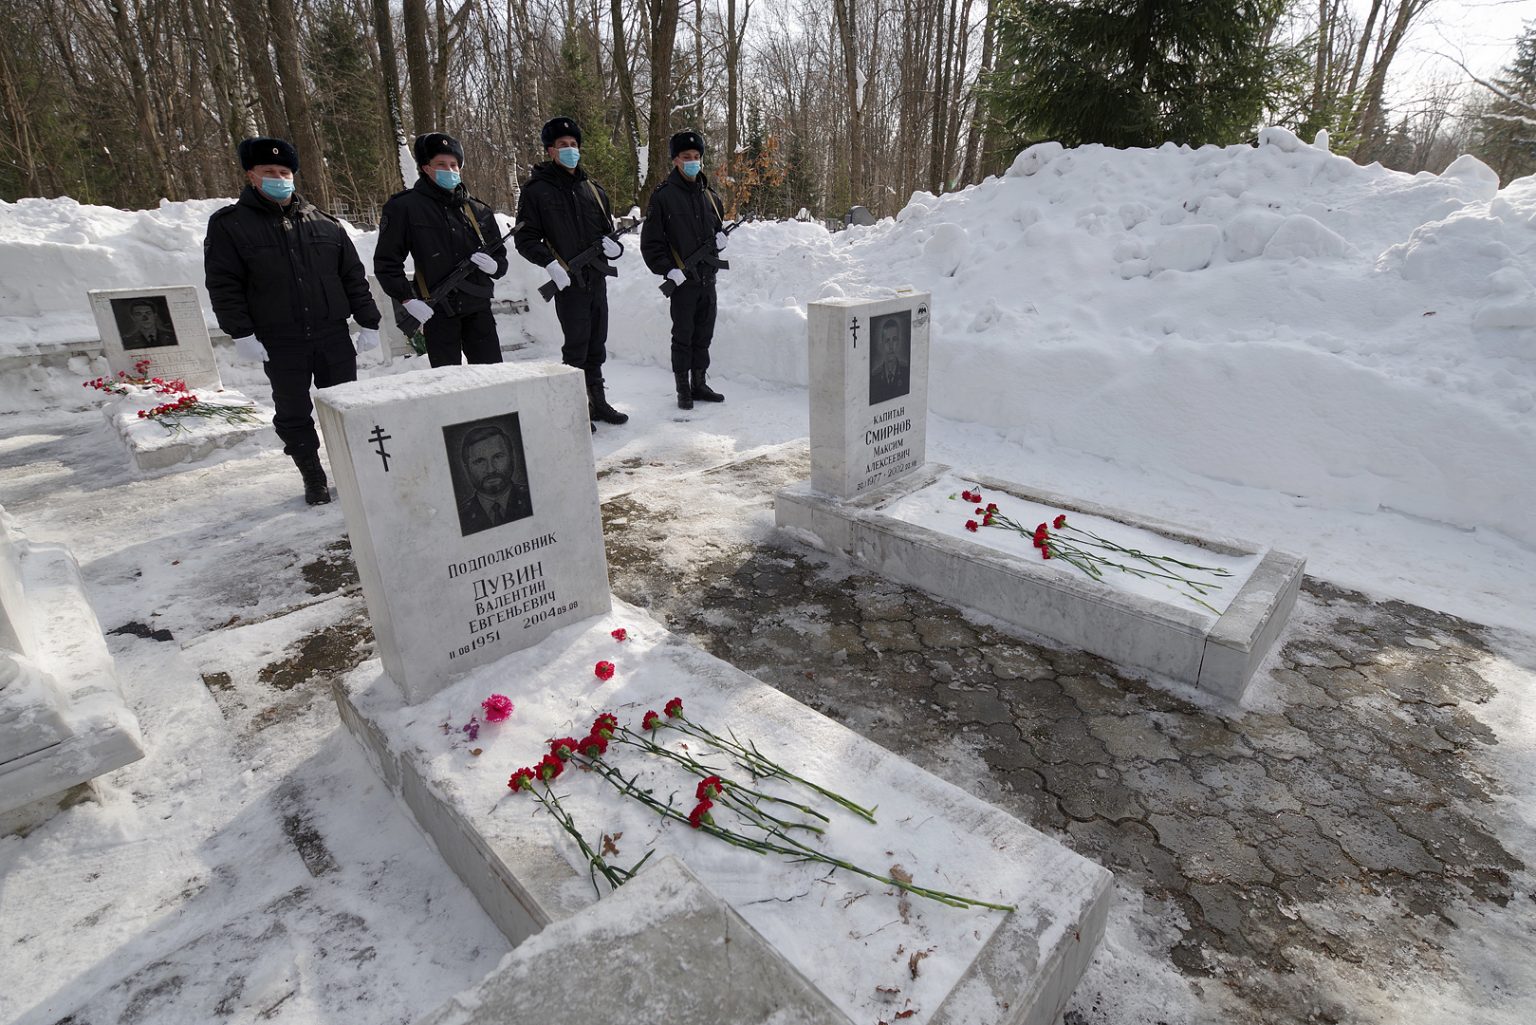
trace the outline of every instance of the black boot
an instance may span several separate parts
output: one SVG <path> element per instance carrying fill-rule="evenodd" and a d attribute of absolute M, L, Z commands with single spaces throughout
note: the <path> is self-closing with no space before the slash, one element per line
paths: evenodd
<path fill-rule="evenodd" d="M 331 501 L 326 474 L 317 451 L 312 450 L 305 452 L 296 452 L 291 454 L 291 458 L 300 472 L 304 483 L 306 503 L 310 505 L 325 504 Z"/>
<path fill-rule="evenodd" d="M 708 387 L 706 380 L 706 371 L 701 369 L 693 369 L 691 373 L 691 395 L 693 399 L 712 402 L 724 402 L 724 396 Z"/>
<path fill-rule="evenodd" d="M 674 373 L 677 395 L 677 404 L 679 409 L 688 410 L 693 408 L 693 395 L 689 379 L 689 373 L 684 371 Z"/>
<path fill-rule="evenodd" d="M 604 383 L 600 381 L 588 385 L 589 407 L 589 419 L 615 425 L 622 425 L 628 421 L 629 416 L 613 408 L 606 400 Z"/>

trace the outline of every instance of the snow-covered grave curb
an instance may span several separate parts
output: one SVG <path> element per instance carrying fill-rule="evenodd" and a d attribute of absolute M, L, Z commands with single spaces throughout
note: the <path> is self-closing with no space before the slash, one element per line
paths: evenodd
<path fill-rule="evenodd" d="M 597 898 L 585 858 L 531 797 L 508 791 L 509 774 L 538 760 L 553 736 L 583 736 L 595 714 L 609 709 L 636 731 L 644 713 L 681 696 L 690 719 L 752 741 L 788 767 L 878 811 L 874 826 L 834 807 L 823 846 L 852 863 L 886 874 L 896 864 L 919 885 L 1017 907 L 1012 913 L 944 906 L 844 873 L 741 850 L 656 815 L 573 766 L 554 784 L 561 803 L 594 846 L 606 835 L 619 844 L 609 863 L 631 867 L 649 849 L 676 856 L 853 1021 L 869 1020 L 909 1008 L 913 1024 L 1051 1023 L 1060 1014 L 1102 935 L 1111 884 L 1110 873 L 1014 818 L 894 755 L 668 632 L 639 609 L 616 600 L 612 612 L 563 628 L 536 645 L 478 669 L 421 704 L 409 707 L 376 661 L 367 663 L 334 686 L 342 718 L 451 866 L 513 943 L 591 909 Z M 644 774 L 653 757 L 616 744 L 606 757 L 627 774 L 638 771 L 660 799 L 690 799 L 695 780 L 679 771 L 657 780 Z M 507 722 L 482 724 L 473 741 L 460 728 L 493 691 L 510 695 L 517 707 Z M 695 741 L 689 754 L 716 762 L 722 774 L 746 775 Z M 618 665 L 612 680 L 599 682 L 592 667 L 605 659 Z M 629 638 L 620 644 L 610 633 L 622 626 Z M 664 729 L 658 739 L 680 748 Z"/>
<path fill-rule="evenodd" d="M 1218 617 L 1171 594 L 1168 600 L 1106 581 L 1098 581 L 1028 555 L 959 534 L 970 508 L 957 504 L 949 524 L 934 526 L 902 504 L 953 475 L 948 466 L 930 462 L 917 472 L 846 502 L 820 494 L 803 481 L 775 495 L 775 521 L 820 548 L 847 558 L 883 576 L 922 589 L 949 603 L 977 610 L 1026 631 L 1105 657 L 1125 667 L 1148 670 L 1238 702 L 1265 655 L 1274 645 L 1293 608 L 1305 564 L 1302 558 L 1234 539 L 1203 536 L 1177 526 L 1129 512 L 988 477 L 961 476 L 989 496 L 1110 521 L 1210 552 L 1214 563 L 1236 557 L 1245 574 L 1232 579 L 1237 591 Z"/>
<path fill-rule="evenodd" d="M 102 405 L 103 415 L 116 432 L 140 471 L 150 471 L 199 460 L 218 450 L 241 445 L 258 448 L 276 448 L 277 438 L 270 428 L 274 412 L 233 389 L 225 389 L 199 398 L 200 402 L 209 406 L 245 407 L 249 410 L 250 422 L 234 423 L 215 418 L 179 418 L 174 430 L 155 419 L 140 416 L 140 411 L 147 411 L 164 402 L 164 398 L 146 394 L 116 397 Z"/>
<path fill-rule="evenodd" d="M 850 1025 L 851 1021 L 673 855 L 652 864 L 602 902 L 601 914 L 571 918 L 521 944 L 478 984 L 417 1021 L 417 1025 L 542 1025 L 569 1017 L 572 1008 L 581 1007 L 584 1021 L 631 1021 L 643 1003 L 646 1020 L 678 1025 L 780 1025 L 791 1022 Z M 706 964 L 708 980 L 696 985 L 680 983 Z"/>
<path fill-rule="evenodd" d="M 11 812 L 144 757 L 138 721 L 124 700 L 111 658 L 72 553 L 63 545 L 31 543 L 15 530 L 11 518 L 0 508 L 0 814 Z"/>

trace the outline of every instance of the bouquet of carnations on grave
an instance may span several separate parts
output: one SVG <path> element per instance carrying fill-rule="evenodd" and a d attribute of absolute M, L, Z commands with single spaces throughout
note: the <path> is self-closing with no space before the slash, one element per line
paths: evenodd
<path fill-rule="evenodd" d="M 260 424 L 252 405 L 203 402 L 180 378 L 168 379 L 147 376 L 150 360 L 140 360 L 134 364 L 134 375 L 120 370 L 114 378 L 104 376 L 83 382 L 83 387 L 92 388 L 109 395 L 142 398 L 157 396 L 169 399 L 149 408 L 138 409 L 138 419 L 152 420 L 173 433 L 184 430 L 187 419 L 195 417 L 233 424 Z"/>
<path fill-rule="evenodd" d="M 1186 562 L 1172 556 L 1151 554 L 1125 545 L 1085 529 L 1070 525 L 1064 512 L 1048 522 L 1042 522 L 1031 530 L 1003 513 L 996 502 L 983 503 L 984 497 L 979 486 L 974 490 L 963 490 L 959 496 L 949 496 L 974 506 L 975 519 L 967 519 L 965 529 L 974 533 L 985 527 L 1009 530 L 1030 538 L 1033 546 L 1045 560 L 1060 559 L 1095 580 L 1103 580 L 1106 568 L 1150 580 L 1159 581 L 1214 613 L 1220 612 L 1204 600 L 1204 596 L 1221 589 L 1221 585 L 1194 575 L 1207 574 L 1212 577 L 1228 577 L 1232 575 L 1227 569 Z"/>
<path fill-rule="evenodd" d="M 594 888 L 600 874 L 615 888 L 640 868 L 617 869 L 589 844 L 553 789 L 569 764 L 601 779 L 623 797 L 635 801 L 669 823 L 684 826 L 735 847 L 800 863 L 812 863 L 859 875 L 908 893 L 955 907 L 978 907 L 1011 912 L 1015 908 L 922 886 L 897 868 L 883 875 L 840 858 L 826 846 L 832 818 L 812 803 L 823 799 L 872 824 L 876 812 L 789 770 L 762 752 L 755 743 L 717 733 L 685 715 L 682 698 L 674 698 L 665 705 L 664 714 L 646 711 L 638 730 L 625 725 L 611 712 L 596 717 L 586 738 L 557 737 L 537 764 L 514 771 L 507 785 L 514 794 L 531 794 L 575 840 L 590 864 Z M 643 785 L 638 769 L 622 766 L 620 752 L 640 758 L 658 760 L 695 778 L 695 802 L 690 809 L 660 796 L 662 789 Z M 747 778 L 730 778 L 693 755 L 686 744 L 674 749 L 659 741 L 663 731 L 674 731 L 736 763 Z M 808 793 L 797 799 L 762 789 L 773 782 Z"/>

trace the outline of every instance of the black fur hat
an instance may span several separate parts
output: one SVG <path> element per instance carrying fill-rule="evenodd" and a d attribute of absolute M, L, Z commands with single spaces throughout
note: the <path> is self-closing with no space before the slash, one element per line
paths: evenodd
<path fill-rule="evenodd" d="M 696 131 L 689 129 L 677 133 L 672 136 L 669 143 L 670 157 L 675 159 L 683 151 L 692 149 L 699 151 L 702 157 L 705 148 L 703 137 Z"/>
<path fill-rule="evenodd" d="M 413 153 L 418 167 L 425 165 L 438 155 L 447 154 L 454 156 L 462 166 L 464 159 L 463 147 L 457 139 L 440 132 L 432 132 L 418 136 L 413 143 Z"/>
<path fill-rule="evenodd" d="M 297 174 L 299 167 L 299 157 L 293 145 L 283 139 L 266 137 L 254 137 L 245 139 L 238 145 L 237 155 L 243 169 L 248 171 L 257 165 L 268 164 L 285 166 Z"/>
<path fill-rule="evenodd" d="M 555 141 L 566 136 L 574 137 L 579 148 L 582 141 L 582 134 L 579 126 L 574 119 L 564 116 L 558 116 L 546 122 L 541 131 L 541 140 L 543 147 L 547 149 L 554 145 Z"/>

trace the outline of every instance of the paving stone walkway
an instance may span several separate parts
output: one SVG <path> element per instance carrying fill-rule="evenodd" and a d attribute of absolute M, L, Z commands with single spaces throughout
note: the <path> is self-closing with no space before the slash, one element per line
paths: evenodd
<path fill-rule="evenodd" d="M 1176 915 L 1182 924 L 1170 955 L 1180 971 L 1220 981 L 1249 1009 L 1253 1021 L 1378 1021 L 1317 976 L 1447 970 L 1441 951 L 1458 907 L 1536 901 L 1514 885 L 1522 865 L 1484 824 L 1484 813 L 1497 790 L 1479 756 L 1496 738 L 1476 714 L 1494 690 L 1475 668 L 1489 650 L 1478 626 L 1399 602 L 1378 603 L 1309 578 L 1273 674 L 1273 710 L 1245 711 L 1195 701 L 1134 678 L 1095 656 L 1034 644 L 977 622 L 913 590 L 868 575 L 762 527 L 772 488 L 807 475 L 802 451 L 782 451 L 714 471 L 704 488 L 644 488 L 604 503 L 614 590 L 716 655 L 1064 840 Z M 697 515 L 699 494 L 712 494 L 712 512 L 732 508 L 761 533 L 710 534 Z M 983 770 L 955 755 L 956 734 L 980 752 Z M 1070 1019 L 1111 1021 L 1079 1008 Z"/>

